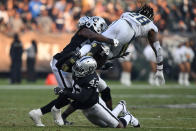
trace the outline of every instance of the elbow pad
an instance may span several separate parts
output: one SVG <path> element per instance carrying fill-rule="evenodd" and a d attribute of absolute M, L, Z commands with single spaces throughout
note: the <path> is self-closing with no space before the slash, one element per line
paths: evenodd
<path fill-rule="evenodd" d="M 163 61 L 162 50 L 161 45 L 160 47 L 160 43 L 161 42 L 157 41 L 153 43 L 153 45 L 156 51 L 157 57 L 156 55 L 156 60 L 158 64 L 162 62 Z"/>

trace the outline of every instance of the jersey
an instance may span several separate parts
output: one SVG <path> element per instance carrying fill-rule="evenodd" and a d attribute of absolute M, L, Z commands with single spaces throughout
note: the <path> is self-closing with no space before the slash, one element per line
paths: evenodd
<path fill-rule="evenodd" d="M 142 36 L 147 36 L 148 32 L 152 29 L 156 32 L 158 32 L 158 29 L 154 23 L 149 19 L 145 16 L 141 14 L 133 12 L 125 12 L 127 13 L 123 13 L 121 16 L 122 19 L 124 19 L 129 23 L 130 23 L 136 34 L 135 33 L 135 37 Z"/>
<path fill-rule="evenodd" d="M 97 88 L 99 83 L 99 79 L 98 75 L 94 72 L 94 73 L 84 77 L 74 77 L 73 75 L 73 90 L 69 97 L 70 98 L 74 100 L 71 104 L 75 109 L 86 109 L 92 106 L 96 103 L 98 102 L 99 95 L 98 94 L 98 90 Z"/>

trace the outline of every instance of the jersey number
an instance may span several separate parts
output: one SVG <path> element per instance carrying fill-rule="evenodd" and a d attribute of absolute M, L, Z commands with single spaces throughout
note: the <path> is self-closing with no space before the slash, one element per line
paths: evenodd
<path fill-rule="evenodd" d="M 136 18 L 136 20 L 140 23 L 142 24 L 140 25 L 145 25 L 150 22 L 150 20 L 144 16 L 139 14 L 140 13 L 130 13 L 129 15 Z"/>

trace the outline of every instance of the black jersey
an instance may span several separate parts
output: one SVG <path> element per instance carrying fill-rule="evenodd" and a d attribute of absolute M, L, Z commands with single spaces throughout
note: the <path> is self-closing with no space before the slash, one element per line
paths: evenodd
<path fill-rule="evenodd" d="M 97 87 L 98 85 L 99 79 L 96 73 L 94 73 L 87 76 L 79 78 L 73 77 L 74 82 L 73 86 L 73 90 L 72 93 L 68 93 L 67 96 L 72 99 L 75 100 L 70 104 L 76 109 L 86 109 L 92 106 L 98 102 L 98 99 L 99 95 L 97 91 Z"/>
<path fill-rule="evenodd" d="M 63 57 L 69 54 L 73 51 L 75 51 L 77 47 L 81 48 L 81 44 L 89 39 L 85 37 L 84 37 L 80 35 L 79 36 L 79 31 L 83 29 L 83 28 L 87 28 L 88 27 L 84 26 L 80 28 L 75 34 L 72 38 L 70 42 L 61 52 L 56 54 L 54 57 L 54 58 L 58 60 Z M 92 30 L 90 31 L 94 31 L 94 29 L 92 27 L 88 29 Z"/>

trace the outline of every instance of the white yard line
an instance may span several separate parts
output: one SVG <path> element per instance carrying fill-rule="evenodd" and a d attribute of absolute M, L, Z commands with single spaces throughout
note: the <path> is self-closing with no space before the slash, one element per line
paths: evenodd
<path fill-rule="evenodd" d="M 163 87 L 154 87 L 147 85 L 132 85 L 131 87 L 127 87 L 119 84 L 111 84 L 108 86 L 112 89 L 138 89 L 138 90 L 141 89 L 156 89 L 158 90 L 174 88 L 183 89 L 196 89 L 196 86 L 194 85 L 188 86 L 190 87 L 185 87 L 177 85 L 167 85 Z M 0 89 L 52 89 L 57 86 L 38 85 L 0 85 Z"/>
<path fill-rule="evenodd" d="M 115 98 L 160 98 L 165 99 L 177 97 L 190 98 L 196 98 L 196 95 L 188 95 L 174 94 L 112 94 L 112 97 Z"/>
<path fill-rule="evenodd" d="M 192 128 L 180 127 L 143 127 L 141 128 L 154 129 L 161 129 L 159 128 L 166 129 L 181 129 L 192 130 L 196 130 L 196 128 Z"/>

